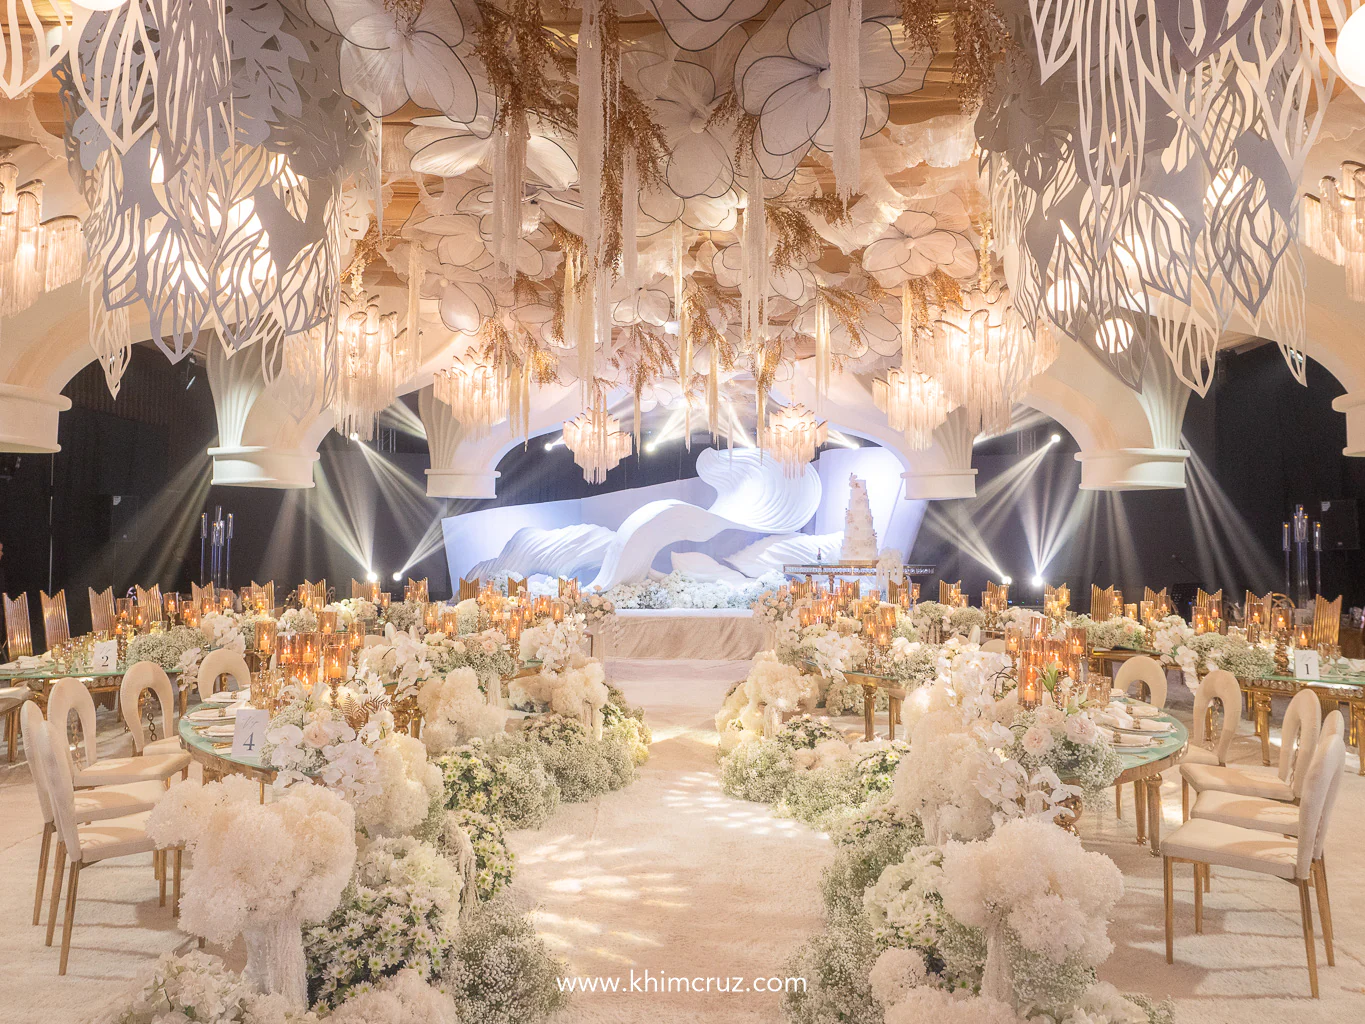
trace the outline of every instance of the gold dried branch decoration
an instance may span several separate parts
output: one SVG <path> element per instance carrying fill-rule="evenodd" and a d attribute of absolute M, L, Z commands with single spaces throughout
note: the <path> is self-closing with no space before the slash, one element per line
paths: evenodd
<path fill-rule="evenodd" d="M 952 70 L 961 105 L 966 110 L 979 105 L 994 77 L 997 57 L 1014 45 L 1003 16 L 995 0 L 951 0 L 945 12 L 953 21 L 954 51 Z M 913 51 L 936 53 L 939 47 L 939 21 L 941 17 L 935 0 L 900 0 L 902 23 L 908 48 Z"/>
<path fill-rule="evenodd" d="M 637 401 L 646 386 L 668 373 L 676 372 L 676 365 L 671 348 L 657 330 L 646 325 L 638 323 L 626 328 L 620 346 L 609 360 L 614 368 L 624 371 Z"/>
<path fill-rule="evenodd" d="M 546 28 L 540 0 L 510 0 L 505 9 L 485 0 L 477 0 L 476 5 L 481 16 L 474 38 L 474 52 L 485 68 L 489 82 L 500 102 L 496 124 L 501 129 L 510 118 L 532 113 L 570 135 L 577 132 L 577 109 L 565 86 L 574 73 L 576 58 L 560 36 Z"/>
<path fill-rule="evenodd" d="M 552 240 L 564 255 L 566 260 L 581 260 L 585 253 L 585 245 L 582 237 L 568 230 L 551 218 L 545 218 L 540 224 L 550 235 Z"/>
<path fill-rule="evenodd" d="M 823 241 L 806 216 L 789 205 L 769 201 L 764 203 L 769 226 L 773 232 L 770 263 L 772 268 L 778 272 L 798 269 L 808 263 L 819 259 L 823 251 Z"/>
<path fill-rule="evenodd" d="M 816 214 L 833 226 L 851 222 L 851 209 L 864 195 L 854 192 L 846 201 L 841 199 L 834 193 L 818 193 L 794 200 L 791 205 L 797 208 L 809 211 Z"/>
<path fill-rule="evenodd" d="M 735 148 L 733 156 L 736 172 L 752 156 L 754 141 L 759 123 L 759 117 L 748 113 L 739 102 L 737 91 L 731 88 L 722 98 L 707 118 L 706 129 L 721 128 L 734 121 Z"/>
<path fill-rule="evenodd" d="M 604 263 L 609 265 L 617 260 L 623 248 L 622 225 L 623 220 L 625 159 L 628 151 L 634 154 L 637 178 L 640 187 L 665 188 L 664 168 L 669 154 L 667 141 L 662 128 L 654 119 L 649 108 L 632 88 L 623 81 L 618 81 L 616 98 L 609 108 L 608 143 L 602 178 Z M 615 27 L 614 17 L 610 24 Z"/>
<path fill-rule="evenodd" d="M 866 298 L 846 289 L 830 286 L 818 285 L 819 294 L 824 299 L 830 310 L 849 335 L 850 340 L 856 344 L 861 342 L 861 324 L 868 302 Z"/>
<path fill-rule="evenodd" d="M 695 277 L 689 279 L 683 298 L 689 337 L 695 353 L 707 346 L 712 346 L 713 355 L 719 357 L 721 368 L 727 371 L 732 370 L 735 364 L 735 350 L 723 333 L 715 328 L 708 310 L 715 308 L 728 320 L 737 319 L 739 312 L 739 300 L 733 296 L 723 293 L 715 285 Z M 688 382 L 682 382 L 686 388 Z"/>
<path fill-rule="evenodd" d="M 422 12 L 426 0 L 383 0 L 383 7 L 386 12 L 395 16 L 402 24 L 405 30 L 410 30 Z"/>

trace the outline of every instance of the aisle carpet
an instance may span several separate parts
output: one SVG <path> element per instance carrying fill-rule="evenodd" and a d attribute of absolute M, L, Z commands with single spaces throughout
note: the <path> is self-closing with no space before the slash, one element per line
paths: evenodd
<path fill-rule="evenodd" d="M 612 680 L 645 707 L 656 736 L 652 756 L 635 785 L 591 803 L 563 807 L 543 831 L 511 833 L 518 860 L 516 889 L 538 906 L 537 928 L 568 962 L 571 977 L 616 979 L 627 990 L 631 977 L 721 978 L 781 977 L 789 953 L 822 925 L 817 881 L 832 852 L 826 837 L 719 792 L 712 717 L 726 687 L 745 673 L 743 663 L 620 661 L 611 663 Z M 1087 845 L 1115 857 L 1128 887 L 1110 930 L 1117 949 L 1100 974 L 1125 990 L 1175 998 L 1180 1024 L 1221 1024 L 1255 1017 L 1280 1024 L 1365 1020 L 1365 854 L 1356 838 L 1365 807 L 1365 785 L 1351 750 L 1327 853 L 1337 935 L 1337 967 L 1325 967 L 1319 938 L 1322 1000 L 1309 1000 L 1295 889 L 1282 882 L 1231 870 L 1216 870 L 1206 905 L 1206 933 L 1194 936 L 1189 868 L 1178 871 L 1176 965 L 1164 964 L 1159 861 L 1133 842 L 1131 792 L 1125 794 L 1126 819 L 1116 821 L 1111 801 L 1087 810 L 1081 826 Z M 157 902 L 149 857 L 97 866 L 84 875 L 70 974 L 58 979 L 56 950 L 42 946 L 42 930 L 29 925 L 40 823 L 27 768 L 21 764 L 0 772 L 0 919 L 6 923 L 6 969 L 0 973 L 0 1020 L 8 1024 L 83 1024 L 119 998 L 137 972 L 160 953 L 189 945 Z M 721 995 L 672 991 L 577 994 L 559 1022 L 751 1022 L 780 1020 L 780 996 L 752 991 Z M 1180 821 L 1178 776 L 1169 771 L 1165 793 L 1165 829 Z M 1259 763 L 1259 746 L 1245 725 L 1234 759 Z M 101 750 L 113 752 L 124 739 L 103 715 Z"/>

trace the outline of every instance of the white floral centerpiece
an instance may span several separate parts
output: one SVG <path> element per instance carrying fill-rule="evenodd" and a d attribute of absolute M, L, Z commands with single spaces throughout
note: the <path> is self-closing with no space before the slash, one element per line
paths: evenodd
<path fill-rule="evenodd" d="M 1105 621 L 1096 621 L 1089 616 L 1082 614 L 1073 617 L 1069 624 L 1086 629 L 1088 647 L 1093 650 L 1109 650 L 1120 648 L 1139 650 L 1145 649 L 1148 641 L 1147 630 L 1138 620 L 1123 616 L 1117 616 Z"/>
<path fill-rule="evenodd" d="M 181 928 L 222 944 L 243 933 L 247 948 L 246 977 L 262 991 L 281 993 L 291 1008 L 301 1010 L 308 1005 L 301 927 L 304 922 L 322 920 L 336 907 L 356 861 L 355 820 L 351 806 L 334 792 L 319 786 L 297 786 L 269 803 L 260 802 L 256 783 L 236 776 L 200 786 L 186 781 L 172 787 L 151 813 L 146 828 L 159 847 L 183 845 L 194 854 L 181 901 Z"/>
<path fill-rule="evenodd" d="M 181 668 L 181 659 L 188 652 L 194 650 L 202 652 L 207 645 L 203 632 L 197 628 L 178 626 L 169 630 L 136 635 L 127 645 L 126 662 L 130 665 L 143 661 L 155 662 L 168 672 Z"/>
<path fill-rule="evenodd" d="M 357 800 L 355 804 L 355 824 L 373 836 L 395 836 L 413 832 L 429 814 L 432 802 L 444 793 L 442 774 L 438 766 L 428 760 L 426 747 L 420 740 L 401 732 L 391 732 L 381 738 L 374 747 L 376 769 L 375 784 L 366 798 Z"/>
<path fill-rule="evenodd" d="M 813 707 L 819 697 L 819 676 L 802 674 L 795 666 L 780 662 L 774 651 L 765 651 L 755 655 L 746 679 L 729 692 L 715 720 L 722 753 L 727 752 L 743 739 L 759 735 L 764 729 L 765 715 L 772 717 L 768 731 L 773 731 L 777 719 L 802 707 Z"/>
<path fill-rule="evenodd" d="M 467 666 L 452 670 L 443 677 L 435 676 L 422 683 L 417 695 L 417 703 L 423 714 L 422 739 L 431 753 L 438 754 L 476 738 L 486 738 L 502 733 L 509 714 L 495 703 L 490 703 L 475 671 Z"/>
<path fill-rule="evenodd" d="M 758 595 L 750 607 L 756 620 L 770 627 L 777 627 L 793 616 L 795 609 L 795 601 L 789 589 L 784 586 L 777 589 L 767 590 Z"/>
<path fill-rule="evenodd" d="M 590 591 L 581 592 L 579 600 L 573 607 L 573 613 L 582 617 L 590 628 L 600 627 L 606 620 L 615 615 L 616 607 L 612 600 L 604 593 L 599 586 Z"/>
<path fill-rule="evenodd" d="M 1090 798 L 1113 783 L 1122 770 L 1122 764 L 1107 735 L 1097 724 L 1089 712 L 1071 703 L 1061 707 L 1046 703 L 1034 710 L 1018 710 L 1008 728 L 1000 727 L 1011 736 L 998 747 L 1004 756 L 1019 763 L 1030 774 L 1046 766 L 1059 777 L 1075 784 Z M 1003 741 L 1003 732 L 997 735 Z"/>
<path fill-rule="evenodd" d="M 200 618 L 199 627 L 210 648 L 231 650 L 244 654 L 250 643 L 254 641 L 254 627 L 249 637 L 242 627 L 245 617 L 234 611 L 227 610 L 206 613 Z"/>
<path fill-rule="evenodd" d="M 278 627 L 281 632 L 287 634 L 316 632 L 319 627 L 317 615 L 310 608 L 291 608 L 285 610 L 278 619 Z"/>
<path fill-rule="evenodd" d="M 460 635 L 472 634 L 478 632 L 481 612 L 477 599 L 472 598 L 459 601 L 455 607 L 457 630 Z"/>
<path fill-rule="evenodd" d="M 377 783 L 377 769 L 372 748 L 381 728 L 378 720 L 366 724 L 359 733 L 349 725 L 340 711 L 328 704 L 305 697 L 289 703 L 272 718 L 260 754 L 261 764 L 277 769 L 274 787 L 281 788 L 316 777 L 352 801 L 371 796 Z"/>
<path fill-rule="evenodd" d="M 542 667 L 552 672 L 556 672 L 567 666 L 574 655 L 580 653 L 586 640 L 587 619 L 582 613 L 570 612 L 558 624 L 548 617 L 521 633 L 519 652 L 523 662 L 539 662 Z"/>
<path fill-rule="evenodd" d="M 396 630 L 410 632 L 416 631 L 420 633 L 424 626 L 424 610 L 422 604 L 416 602 L 405 601 L 401 602 L 392 602 L 385 611 L 384 617 L 387 624 L 392 625 Z"/>

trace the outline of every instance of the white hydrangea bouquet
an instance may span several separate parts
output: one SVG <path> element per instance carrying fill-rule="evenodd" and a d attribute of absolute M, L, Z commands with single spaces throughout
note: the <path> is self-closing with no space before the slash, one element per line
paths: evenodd
<path fill-rule="evenodd" d="M 549 618 L 543 619 L 536 625 L 523 631 L 521 635 L 519 648 L 521 660 L 525 662 L 539 662 L 543 669 L 556 673 L 567 667 L 575 654 L 580 654 L 586 641 L 587 619 L 582 613 L 570 612 L 558 624 Z"/>
<path fill-rule="evenodd" d="M 591 591 L 581 593 L 579 602 L 574 606 L 573 612 L 583 618 L 589 627 L 599 627 L 610 617 L 615 615 L 616 607 L 612 600 L 599 588 L 595 588 Z"/>
<path fill-rule="evenodd" d="M 246 938 L 247 960 L 245 976 L 262 991 L 282 994 L 291 1009 L 304 1010 L 308 1004 L 302 933 L 303 922 L 322 920 L 338 905 L 356 860 L 355 817 L 350 805 L 337 794 L 321 786 L 296 786 L 269 803 L 260 802 L 256 783 L 244 777 L 231 776 L 219 782 L 200 785 L 186 781 L 173 786 L 152 811 L 146 829 L 159 847 L 183 845 L 194 854 L 181 902 L 180 927 L 215 942 L 230 943 L 240 933 Z"/>

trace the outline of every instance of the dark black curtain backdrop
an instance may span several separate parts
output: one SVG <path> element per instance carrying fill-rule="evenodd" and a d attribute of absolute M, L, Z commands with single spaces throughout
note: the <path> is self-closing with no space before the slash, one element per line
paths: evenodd
<path fill-rule="evenodd" d="M 425 498 L 426 441 L 398 430 L 392 452 L 380 456 L 330 434 L 321 447 L 317 488 L 298 492 L 210 486 L 209 447 L 217 435 L 204 367 L 188 362 L 173 366 L 148 346 L 137 346 L 117 401 L 109 397 L 100 369 L 91 364 L 65 389 L 74 407 L 60 418 L 60 454 L 0 457 L 0 568 L 8 594 L 27 591 L 36 621 L 39 589 L 66 588 L 73 629 L 88 626 L 87 586 L 113 585 L 117 594 L 138 583 L 183 590 L 199 578 L 199 513 L 233 513 L 232 585 L 273 579 L 281 586 L 324 576 L 343 594 L 371 568 L 392 590 L 391 572 L 430 577 L 434 595 L 450 593 L 439 518 L 481 507 L 568 498 L 593 492 L 562 445 L 546 452 L 544 437 L 513 448 L 500 463 L 499 498 L 489 501 L 444 501 Z M 1084 608 L 1090 582 L 1120 585 L 1130 597 L 1140 586 L 1284 588 L 1279 525 L 1301 501 L 1313 516 L 1319 502 L 1365 498 L 1365 460 L 1344 458 L 1345 421 L 1330 405 L 1342 389 L 1324 369 L 1310 362 L 1308 389 L 1294 382 L 1273 345 L 1224 356 L 1208 398 L 1191 398 L 1184 426 L 1186 444 L 1196 453 L 1188 490 L 1107 494 L 1077 492 L 1076 446 L 1067 435 L 992 501 L 933 502 L 910 560 L 938 565 L 943 578 L 962 581 L 973 594 L 1002 573 L 1015 578 L 1014 599 L 1035 600 L 1030 578 L 1039 570 L 1048 583 L 1068 582 Z M 630 457 L 610 475 L 605 490 L 641 486 L 694 476 L 696 455 L 674 442 L 643 458 Z M 1048 424 L 978 445 L 974 460 L 980 494 L 1058 427 Z M 1365 563 L 1357 550 L 1323 555 L 1323 591 L 1346 594 L 1346 605 L 1365 603 Z"/>

